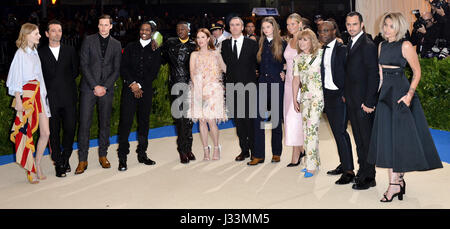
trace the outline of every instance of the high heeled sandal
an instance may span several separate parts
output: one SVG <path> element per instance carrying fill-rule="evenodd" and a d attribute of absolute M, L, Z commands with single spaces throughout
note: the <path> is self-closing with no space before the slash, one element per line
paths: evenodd
<path fill-rule="evenodd" d="M 47 178 L 47 176 L 43 175 L 44 174 L 39 175 L 39 172 L 43 172 L 39 169 L 40 170 L 36 169 L 36 175 L 37 179 L 42 180 L 46 180 Z"/>
<path fill-rule="evenodd" d="M 387 192 L 382 196 L 384 196 L 384 200 L 380 200 L 380 202 L 392 202 L 393 199 L 398 196 L 399 201 L 400 200 L 403 200 L 403 191 L 401 185 L 399 184 L 390 183 L 390 185 L 396 185 L 400 186 L 400 192 L 398 192 L 392 195 L 391 199 L 387 198 Z"/>
<path fill-rule="evenodd" d="M 40 181 L 36 179 L 38 178 L 34 178 L 28 170 L 27 172 L 27 181 L 31 184 L 38 184 L 39 182 Z"/>
<path fill-rule="evenodd" d="M 404 177 L 404 175 L 400 175 L 399 179 L 400 180 L 398 181 L 403 183 L 403 186 L 399 185 L 401 186 L 401 190 L 403 194 L 406 194 L 406 183 L 403 177 Z"/>
<path fill-rule="evenodd" d="M 219 146 L 215 146 L 214 149 L 215 149 L 213 155 L 212 160 L 220 160 L 221 146 L 220 144 Z M 218 150 L 218 155 L 215 154 L 216 150 L 217 148 Z"/>
<path fill-rule="evenodd" d="M 206 161 L 209 161 L 210 159 L 210 154 L 211 146 L 209 145 L 206 147 L 204 147 L 204 151 L 207 150 L 208 150 L 208 152 L 204 152 L 204 159 L 202 160 Z"/>

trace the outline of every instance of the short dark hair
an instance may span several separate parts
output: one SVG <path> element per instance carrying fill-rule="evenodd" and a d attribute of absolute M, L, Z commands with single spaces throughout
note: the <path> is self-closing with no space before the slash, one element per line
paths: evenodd
<path fill-rule="evenodd" d="M 49 30 L 50 25 L 55 24 L 60 25 L 62 29 L 62 23 L 59 21 L 55 19 L 53 19 L 48 22 L 46 31 L 48 32 Z"/>
<path fill-rule="evenodd" d="M 361 14 L 359 12 L 353 11 L 349 13 L 348 13 L 346 17 L 349 17 L 358 16 L 360 24 L 361 23 L 363 22 L 363 18 Z"/>
<path fill-rule="evenodd" d="M 102 19 L 109 19 L 111 25 L 113 22 L 113 20 L 111 16 L 107 14 L 104 14 L 100 16 L 98 20 L 100 21 Z"/>

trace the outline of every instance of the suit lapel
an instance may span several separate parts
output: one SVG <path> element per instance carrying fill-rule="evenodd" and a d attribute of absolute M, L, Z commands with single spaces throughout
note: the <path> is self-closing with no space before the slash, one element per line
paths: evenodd
<path fill-rule="evenodd" d="M 95 48 L 97 51 L 97 53 L 101 60 L 102 56 L 101 51 L 101 46 L 100 41 L 98 35 L 99 37 L 98 33 L 94 38 L 94 44 Z"/>
<path fill-rule="evenodd" d="M 364 33 L 363 33 L 356 42 L 351 49 L 349 54 L 350 54 L 354 53 L 357 48 L 361 45 L 362 41 L 366 38 L 366 34 Z"/>
<path fill-rule="evenodd" d="M 53 63 L 56 63 L 57 62 L 56 58 L 51 50 L 49 46 L 46 47 L 46 53 L 47 51 L 49 58 L 50 56 L 49 60 Z M 61 50 L 60 51 L 61 53 Z"/>
<path fill-rule="evenodd" d="M 339 42 L 336 41 L 335 45 L 333 49 L 333 51 L 331 57 L 331 69 L 333 77 L 333 81 L 334 81 L 335 71 L 334 72 L 335 68 L 335 65 L 336 61 L 335 61 L 337 49 L 338 49 Z"/>

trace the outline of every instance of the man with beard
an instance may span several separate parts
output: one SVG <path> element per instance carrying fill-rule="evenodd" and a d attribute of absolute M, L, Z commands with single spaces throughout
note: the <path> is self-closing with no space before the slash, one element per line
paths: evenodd
<path fill-rule="evenodd" d="M 67 172 L 72 172 L 69 163 L 69 159 L 72 153 L 76 127 L 76 115 L 77 93 L 76 84 L 75 80 L 79 73 L 79 60 L 75 50 L 73 47 L 61 44 L 62 30 L 62 24 L 56 20 L 52 20 L 48 23 L 47 30 L 45 33 L 49 40 L 49 45 L 40 47 L 38 51 L 40 59 L 44 78 L 47 89 L 47 93 L 52 116 L 49 121 L 50 127 L 50 145 L 51 157 L 54 162 L 57 177 L 65 177 Z M 61 151 L 60 133 L 61 126 L 63 130 L 62 150 Z"/>

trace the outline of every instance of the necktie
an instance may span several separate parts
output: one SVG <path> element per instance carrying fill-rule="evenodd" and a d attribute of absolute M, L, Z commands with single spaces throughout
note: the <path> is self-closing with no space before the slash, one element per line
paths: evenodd
<path fill-rule="evenodd" d="M 234 56 L 235 54 L 236 59 L 238 59 L 237 44 L 237 40 L 234 40 L 233 51 Z"/>
<path fill-rule="evenodd" d="M 348 50 L 351 50 L 353 42 L 353 41 L 350 37 L 350 40 L 348 44 Z"/>

